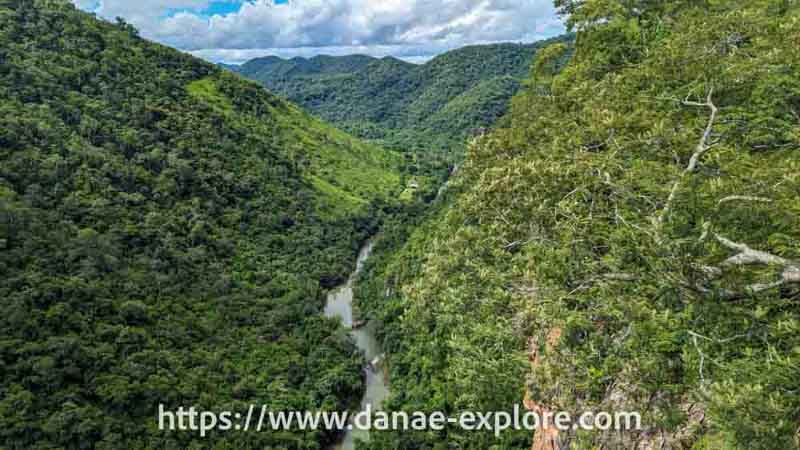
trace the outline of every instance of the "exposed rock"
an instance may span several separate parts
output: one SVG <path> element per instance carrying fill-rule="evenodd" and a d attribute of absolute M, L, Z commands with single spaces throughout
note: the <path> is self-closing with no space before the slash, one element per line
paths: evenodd
<path fill-rule="evenodd" d="M 562 448 L 561 437 L 558 429 L 552 426 L 544 426 L 535 432 L 532 445 L 532 450 L 558 450 Z M 541 417 L 554 413 L 547 405 L 543 405 L 536 402 L 531 398 L 529 389 L 525 391 L 524 406 L 530 411 L 536 412 Z M 533 337 L 528 340 L 529 350 L 529 360 L 532 368 L 536 368 L 541 364 L 542 356 L 539 351 L 540 347 L 537 339 Z M 545 352 L 555 347 L 562 334 L 562 330 L 558 328 L 554 328 L 549 332 L 545 346 Z"/>

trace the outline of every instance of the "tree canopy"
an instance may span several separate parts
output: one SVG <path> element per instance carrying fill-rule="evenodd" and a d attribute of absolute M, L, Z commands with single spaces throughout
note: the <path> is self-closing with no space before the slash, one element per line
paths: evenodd
<path fill-rule="evenodd" d="M 399 226 L 381 246 L 387 249 L 366 272 L 359 304 L 382 322 L 394 388 L 389 408 L 408 410 L 506 410 L 525 397 L 527 406 L 552 411 L 641 411 L 645 427 L 640 433 L 561 432 L 559 443 L 577 448 L 608 448 L 783 449 L 800 447 L 800 305 L 800 157 L 800 11 L 795 1 L 655 1 L 588 0 L 555 2 L 577 30 L 575 53 L 564 67 L 566 49 L 559 45 L 540 52 L 534 70 L 497 131 L 474 141 L 438 209 L 416 228 Z M 449 429 L 436 433 L 383 433 L 370 448 L 433 448 L 445 441 L 461 448 L 530 448 L 530 437 L 509 431 L 499 438 Z"/>
<path fill-rule="evenodd" d="M 424 173 L 435 174 L 459 161 L 463 156 L 468 138 L 488 130 L 506 113 L 509 99 L 519 91 L 521 82 L 528 74 L 531 61 L 539 49 L 549 42 L 532 44 L 499 44 L 470 46 L 443 53 L 424 64 L 413 64 L 391 57 L 379 59 L 358 55 L 340 57 L 320 56 L 309 59 L 297 58 L 286 60 L 272 56 L 252 60 L 235 69 L 238 73 L 262 83 L 271 90 L 282 95 L 324 119 L 358 136 L 407 154 L 411 166 Z M 571 38 L 567 36 L 555 40 L 569 42 Z"/>
<path fill-rule="evenodd" d="M 140 39 L 134 28 L 122 21 L 107 23 L 75 9 L 70 2 L 49 0 L 0 1 L 0 296 L 4 310 L 0 322 L 0 446 L 6 449 L 149 448 L 322 448 L 334 438 L 332 432 L 219 433 L 203 438 L 193 433 L 159 432 L 155 418 L 159 403 L 174 411 L 180 406 L 218 411 L 246 412 L 248 404 L 263 404 L 275 410 L 342 410 L 356 405 L 363 389 L 360 355 L 335 322 L 322 318 L 323 289 L 344 280 L 354 263 L 359 244 L 375 231 L 381 208 L 399 193 L 401 158 L 325 125 L 258 85 L 186 54 Z"/>

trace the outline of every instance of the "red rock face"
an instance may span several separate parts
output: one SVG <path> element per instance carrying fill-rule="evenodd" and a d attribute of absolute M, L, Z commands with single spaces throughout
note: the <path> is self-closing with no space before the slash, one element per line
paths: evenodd
<path fill-rule="evenodd" d="M 550 424 L 546 424 L 534 433 L 532 446 L 532 450 L 557 450 L 561 448 L 560 435 L 559 430 L 553 426 L 545 426 Z M 526 392 L 524 402 L 524 406 L 530 411 L 536 412 L 541 418 L 554 412 L 545 405 L 539 404 L 530 398 L 530 393 Z M 536 337 L 529 339 L 529 359 L 532 369 L 539 366 L 543 357 L 540 353 L 538 343 Z M 545 352 L 554 348 L 561 336 L 563 330 L 556 328 L 549 332 L 545 346 Z"/>
<path fill-rule="evenodd" d="M 703 404 L 687 401 L 682 404 L 689 420 L 685 426 L 670 433 L 660 429 L 646 429 L 639 432 L 631 432 L 626 435 L 613 434 L 599 435 L 596 444 L 601 448 L 613 448 L 637 450 L 674 450 L 691 448 L 706 425 L 705 408 Z M 543 424 L 548 426 L 543 426 L 534 433 L 531 450 L 560 450 L 569 442 L 571 437 L 568 432 L 562 432 L 551 424 Z M 555 350 L 562 333 L 561 328 L 553 328 L 547 335 L 543 352 L 538 337 L 533 337 L 528 340 L 528 357 L 532 369 L 539 368 L 547 354 Z M 527 410 L 535 412 L 541 417 L 552 417 L 558 410 L 552 405 L 541 404 L 531 398 L 530 391 L 526 391 L 523 403 Z M 622 406 L 620 402 L 624 401 L 625 394 L 621 392 L 614 392 L 609 394 L 609 405 L 615 404 L 618 408 Z"/>

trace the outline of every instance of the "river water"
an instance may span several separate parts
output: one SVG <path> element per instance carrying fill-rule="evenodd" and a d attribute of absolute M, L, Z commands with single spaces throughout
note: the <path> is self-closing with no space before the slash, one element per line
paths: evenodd
<path fill-rule="evenodd" d="M 374 366 L 370 364 L 365 368 L 366 376 L 366 390 L 361 402 L 361 412 L 369 405 L 372 412 L 378 410 L 389 392 L 384 375 L 382 360 L 383 352 L 382 348 L 376 337 L 374 323 L 369 323 L 364 326 L 353 329 L 354 320 L 353 313 L 353 288 L 355 280 L 362 269 L 365 261 L 369 258 L 375 243 L 371 240 L 361 249 L 357 262 L 356 269 L 345 284 L 334 289 L 328 295 L 325 310 L 325 316 L 340 318 L 344 326 L 348 328 L 358 348 L 363 351 L 368 362 L 378 362 Z M 354 439 L 368 440 L 368 431 L 357 430 L 347 431 L 342 441 L 336 448 L 343 450 L 354 450 Z"/>

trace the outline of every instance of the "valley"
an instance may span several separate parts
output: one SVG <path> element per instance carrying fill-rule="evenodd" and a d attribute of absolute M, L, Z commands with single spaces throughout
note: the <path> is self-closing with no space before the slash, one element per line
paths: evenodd
<path fill-rule="evenodd" d="M 0 448 L 6 449 L 466 449 L 607 449 L 780 450 L 800 447 L 800 5 L 784 0 L 681 1 L 555 0 L 552 5 L 570 33 L 534 43 L 470 45 L 439 54 L 423 64 L 372 56 L 260 57 L 240 65 L 218 65 L 148 39 L 123 19 L 108 21 L 62 0 L 0 0 L 0 397 Z M 634 411 L 642 416 L 640 429 L 469 430 L 453 425 L 427 430 L 249 429 L 163 430 L 155 419 L 159 407 L 247 413 L 256 405 L 266 411 L 339 411 L 438 412 L 446 415 L 519 409 L 569 413 Z M 255 2 L 242 9 L 290 7 L 298 4 Z M 187 17 L 189 9 L 164 13 L 169 24 Z"/>
<path fill-rule="evenodd" d="M 505 114 L 510 100 L 518 91 L 529 73 L 530 65 L 537 51 L 555 42 L 572 42 L 572 35 L 533 44 L 503 44 L 471 46 L 444 53 L 423 64 L 412 64 L 392 57 L 376 58 L 360 55 L 339 57 L 323 56 L 285 60 L 277 57 L 258 58 L 229 68 L 242 75 L 261 83 L 271 91 L 283 96 L 323 119 L 354 135 L 405 155 L 407 173 L 414 175 L 433 176 L 429 183 L 440 184 L 449 169 L 463 158 L 469 138 L 487 131 Z"/>
<path fill-rule="evenodd" d="M 325 315 L 341 321 L 344 328 L 348 330 L 354 341 L 357 348 L 363 352 L 366 363 L 364 367 L 365 379 L 365 390 L 357 412 L 366 411 L 367 406 L 373 411 L 380 410 L 389 393 L 388 380 L 383 362 L 385 356 L 375 328 L 377 324 L 373 322 L 367 322 L 355 315 L 353 302 L 354 296 L 354 284 L 370 255 L 374 246 L 372 238 L 360 251 L 355 270 L 351 276 L 345 284 L 336 288 L 329 293 L 325 309 Z M 356 438 L 363 441 L 369 440 L 369 431 L 356 428 L 345 433 L 340 444 L 336 448 L 340 450 L 354 450 Z"/>

